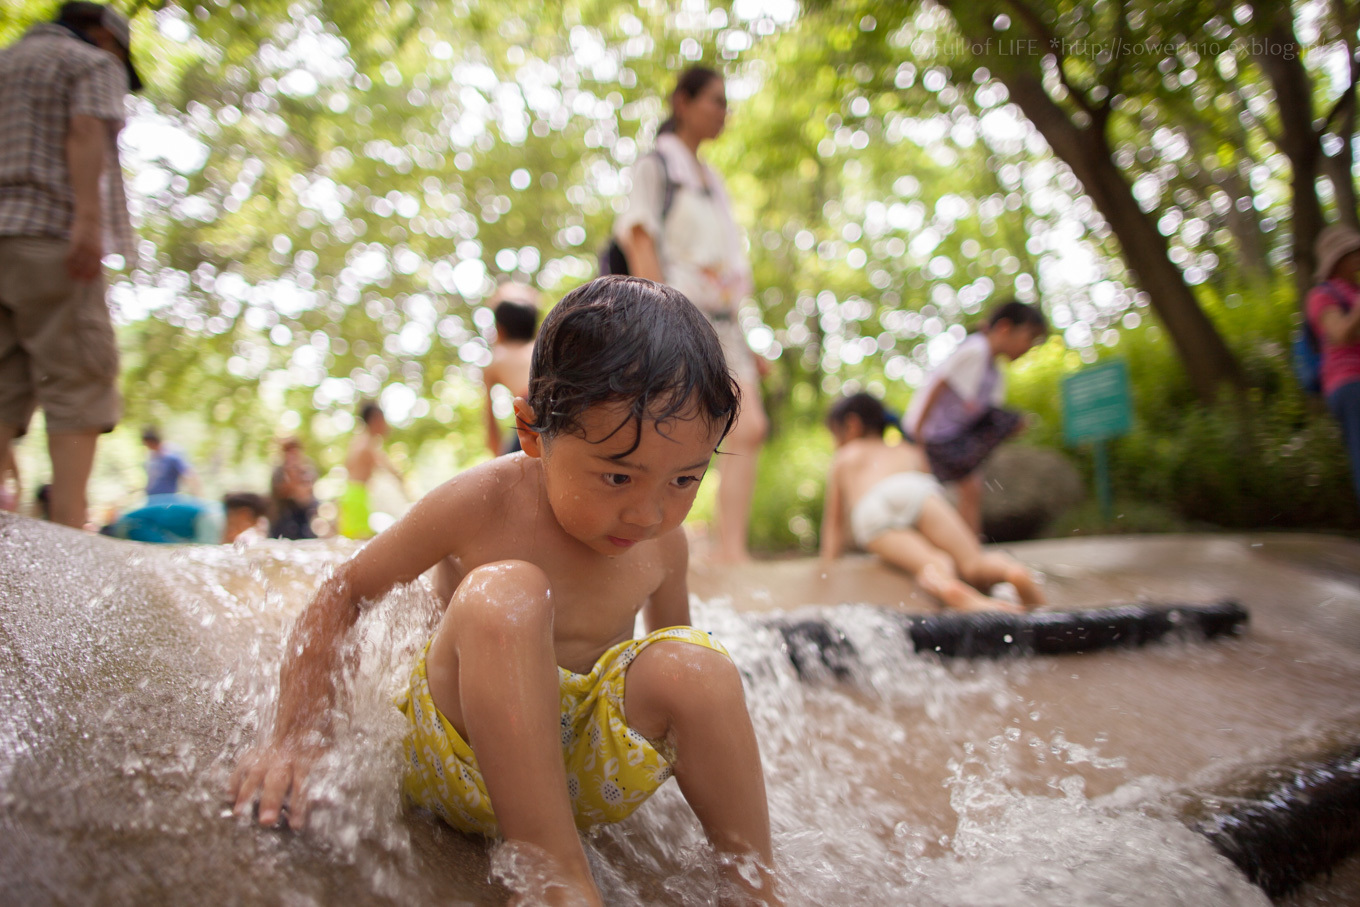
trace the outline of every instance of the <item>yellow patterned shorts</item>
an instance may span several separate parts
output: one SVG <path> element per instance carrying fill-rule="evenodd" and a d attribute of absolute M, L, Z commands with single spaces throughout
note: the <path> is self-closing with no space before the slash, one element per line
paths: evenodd
<path fill-rule="evenodd" d="M 677 640 L 728 653 L 708 632 L 682 626 L 665 629 L 610 647 L 587 675 L 558 668 L 561 697 L 561 737 L 568 789 L 577 826 L 582 829 L 625 819 L 671 776 L 671 755 L 659 752 L 656 745 L 626 726 L 624 708 L 625 679 L 628 666 L 648 645 L 665 640 Z M 409 689 L 396 701 L 410 724 L 404 743 L 406 762 L 403 790 L 410 803 L 430 810 L 456 829 L 495 837 L 499 827 L 474 752 L 436 707 L 429 691 L 424 654 L 412 672 Z"/>

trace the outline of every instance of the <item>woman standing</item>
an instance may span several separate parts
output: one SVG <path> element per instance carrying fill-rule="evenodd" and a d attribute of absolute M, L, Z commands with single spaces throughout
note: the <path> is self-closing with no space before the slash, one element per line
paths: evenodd
<path fill-rule="evenodd" d="M 1323 394 L 1330 409 L 1340 424 L 1350 460 L 1357 499 L 1360 500 L 1360 306 L 1356 303 L 1360 294 L 1360 232 L 1343 225 L 1332 225 L 1319 234 L 1315 247 L 1317 266 L 1314 278 L 1319 282 L 1309 293 L 1306 301 L 1309 326 L 1320 343 L 1322 356 L 1321 381 Z"/>
<path fill-rule="evenodd" d="M 724 79 L 718 72 L 699 66 L 682 72 L 671 98 L 671 117 L 661 126 L 654 150 L 632 167 L 632 187 L 627 206 L 615 222 L 614 234 L 633 275 L 665 283 L 683 292 L 708 318 L 720 337 L 729 368 L 740 386 L 741 408 L 738 420 L 724 443 L 724 455 L 718 459 L 720 480 L 717 495 L 717 561 L 738 562 L 748 559 L 747 538 L 759 450 L 768 429 L 758 385 L 766 364 L 750 350 L 738 320 L 739 305 L 754 290 L 743 234 L 733 218 L 730 201 L 716 172 L 697 157 L 701 145 L 723 132 L 727 111 Z"/>

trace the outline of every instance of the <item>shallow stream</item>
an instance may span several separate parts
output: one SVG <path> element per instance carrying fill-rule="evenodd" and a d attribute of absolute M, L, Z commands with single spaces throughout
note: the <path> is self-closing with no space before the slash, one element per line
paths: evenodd
<path fill-rule="evenodd" d="M 762 745 L 778 859 L 791 905 L 1266 904 L 1265 896 L 1183 819 L 1208 806 L 1234 779 L 1360 738 L 1360 545 L 1315 536 L 1260 539 L 1199 537 L 1034 543 L 1013 550 L 1045 571 L 1056 607 L 1081 607 L 1138 600 L 1201 601 L 1235 598 L 1253 613 L 1245 636 L 1206 644 L 1181 642 L 1080 656 L 952 663 L 910 652 L 898 624 L 865 603 L 824 610 L 815 605 L 866 600 L 859 590 L 873 566 L 850 561 L 844 581 L 801 582 L 807 562 L 761 565 L 738 582 L 711 575 L 696 581 L 695 623 L 718 634 L 746 675 L 748 700 Z M 391 704 L 436 616 L 435 598 L 421 582 L 397 591 L 367 611 L 353 634 L 358 664 L 348 682 L 353 714 L 315 781 L 321 805 L 305 835 L 263 830 L 230 815 L 223 797 L 233 759 L 253 739 L 273 697 L 283 632 L 325 573 L 353 550 L 348 543 L 263 543 L 248 547 L 157 548 L 99 538 L 0 514 L 0 904 L 156 904 L 505 903 L 487 845 L 402 808 L 397 789 L 401 719 Z M 700 829 L 672 783 L 626 822 L 588 835 L 588 851 L 608 903 L 711 904 L 715 886 Z M 864 664 L 852 682 L 800 682 L 760 612 L 774 608 L 826 616 L 853 642 Z M 1307 886 L 1290 903 L 1341 904 L 1360 901 L 1360 873 L 1353 856 L 1331 881 Z M 873 582 L 890 589 L 897 578 L 873 575 Z"/>

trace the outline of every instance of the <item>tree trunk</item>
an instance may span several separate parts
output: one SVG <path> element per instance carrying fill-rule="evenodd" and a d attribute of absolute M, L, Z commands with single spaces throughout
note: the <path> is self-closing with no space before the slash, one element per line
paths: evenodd
<path fill-rule="evenodd" d="M 1126 261 L 1170 336 L 1198 397 L 1210 401 L 1225 384 L 1240 389 L 1243 380 L 1238 363 L 1217 330 L 1200 307 L 1178 267 L 1170 260 L 1167 240 L 1157 229 L 1152 217 L 1141 210 L 1122 171 L 1116 165 L 1104 135 L 1092 128 L 1080 128 L 1051 100 L 1037 76 L 1019 74 L 1001 75 L 1017 105 L 1041 132 L 1056 154 L 1069 166 L 1118 239 Z"/>
<path fill-rule="evenodd" d="M 1238 362 L 1196 300 L 1179 268 L 1170 260 L 1167 240 L 1159 233 L 1152 218 L 1141 210 L 1121 169 L 1114 163 L 1105 132 L 1103 115 L 1081 126 L 1049 97 L 1033 55 L 988 54 L 992 74 L 1006 85 L 1014 102 L 1042 134 L 1056 155 L 1069 166 L 1118 239 L 1124 258 L 1170 336 L 1197 396 L 1204 401 L 1213 400 L 1224 386 L 1239 391 L 1245 382 Z M 938 0 L 949 11 L 971 45 L 992 48 L 1017 36 L 996 32 L 990 12 L 981 12 L 965 0 Z M 1017 0 L 1007 5 L 1032 27 L 1043 25 L 1035 13 Z M 1031 32 L 1035 45 L 1049 47 L 1049 35 Z M 1083 109 L 1092 109 L 1088 98 L 1078 99 Z"/>
<path fill-rule="evenodd" d="M 1277 10 L 1274 3 L 1255 2 L 1253 6 L 1255 20 L 1260 21 L 1267 48 L 1294 48 L 1295 54 L 1259 53 L 1254 58 L 1272 85 L 1282 133 L 1275 139 L 1291 163 L 1293 251 L 1296 287 L 1301 300 L 1312 285 L 1315 266 L 1314 243 L 1325 222 L 1316 187 L 1321 155 L 1319 137 L 1313 126 L 1312 85 L 1302 61 L 1292 23 L 1292 11 L 1287 4 Z"/>
<path fill-rule="evenodd" d="M 1350 83 L 1344 96 L 1338 102 L 1338 122 L 1332 125 L 1331 132 L 1342 140 L 1342 146 L 1336 154 L 1323 156 L 1323 169 L 1333 184 L 1338 221 L 1360 230 L 1360 215 L 1357 211 L 1357 198 L 1354 173 L 1355 156 L 1353 139 L 1356 128 L 1357 111 L 1356 100 L 1356 85 L 1360 78 L 1360 65 L 1357 61 L 1356 32 L 1360 11 L 1343 0 L 1333 0 L 1332 12 L 1337 21 L 1338 31 L 1347 49 Z"/>

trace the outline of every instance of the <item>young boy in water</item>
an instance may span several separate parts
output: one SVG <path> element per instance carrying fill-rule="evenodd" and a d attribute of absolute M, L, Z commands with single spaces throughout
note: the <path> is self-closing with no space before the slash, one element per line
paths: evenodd
<path fill-rule="evenodd" d="M 535 348 L 529 395 L 514 402 L 522 453 L 493 459 L 442 484 L 340 568 L 302 613 L 286 648 L 276 723 L 266 744 L 244 757 L 232 780 L 237 812 L 247 812 L 258 797 L 260 824 L 275 825 L 286 802 L 290 826 L 305 821 L 305 776 L 321 749 L 339 675 L 341 641 L 365 603 L 437 566 L 438 587 L 453 590 L 439 626 L 414 670 L 402 707 L 409 721 L 404 792 L 460 830 L 504 837 L 546 857 L 563 887 L 553 890 L 561 903 L 601 903 L 576 829 L 624 818 L 673 773 L 715 849 L 728 857 L 726 876 L 762 902 L 775 903 L 769 821 L 761 763 L 738 672 L 719 643 L 689 625 L 686 540 L 681 526 L 718 445 L 736 417 L 738 401 L 717 337 L 702 314 L 676 290 L 638 278 L 606 276 L 566 296 L 547 317 Z M 762 866 L 754 886 L 736 870 L 752 858 Z M 644 615 L 648 636 L 633 639 L 638 611 Z"/>
<path fill-rule="evenodd" d="M 905 439 L 891 446 L 883 438 L 889 418 L 881 402 L 867 393 L 858 393 L 839 400 L 828 413 L 827 424 L 837 445 L 827 482 L 820 544 L 822 558 L 832 561 L 846 548 L 847 529 L 858 546 L 912 575 L 923 590 L 955 609 L 965 611 L 1024 611 L 1015 605 L 983 594 L 1000 582 L 1014 585 L 1024 605 L 1043 604 L 1042 592 L 1027 568 L 1002 553 L 982 551 L 975 534 L 944 497 L 942 486 L 930 473 L 923 453 Z"/>

